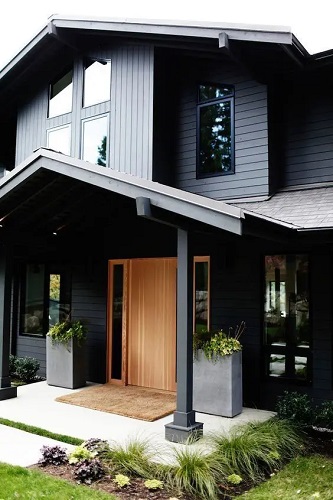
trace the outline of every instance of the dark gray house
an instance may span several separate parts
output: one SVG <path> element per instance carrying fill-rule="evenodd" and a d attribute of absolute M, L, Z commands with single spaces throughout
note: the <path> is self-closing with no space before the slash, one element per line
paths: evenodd
<path fill-rule="evenodd" d="M 68 315 L 85 320 L 89 326 L 87 379 L 91 380 L 177 390 L 177 409 L 171 426 L 186 434 L 197 426 L 192 408 L 192 331 L 201 328 L 227 328 L 245 320 L 243 363 L 244 406 L 273 409 L 277 396 L 286 389 L 306 392 L 318 401 L 332 398 L 332 340 L 333 156 L 333 50 L 311 56 L 287 28 L 196 23 L 105 20 L 53 16 L 43 30 L 0 72 L 1 140 L 0 169 L 6 172 L 0 180 L 0 399 L 16 396 L 8 375 L 8 353 L 38 357 L 45 375 L 45 334 L 52 323 Z"/>

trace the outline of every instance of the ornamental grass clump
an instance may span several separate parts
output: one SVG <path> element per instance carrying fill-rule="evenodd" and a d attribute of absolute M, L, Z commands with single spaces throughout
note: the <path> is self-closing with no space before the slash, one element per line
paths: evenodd
<path fill-rule="evenodd" d="M 153 454 L 148 443 L 137 440 L 132 440 L 124 445 L 118 444 L 114 444 L 114 446 L 110 446 L 110 450 L 105 453 L 104 458 L 109 467 L 116 472 L 122 474 L 127 474 L 148 479 L 156 467 L 153 460 Z"/>
<path fill-rule="evenodd" d="M 193 345 L 194 357 L 197 358 L 199 350 L 202 350 L 207 359 L 214 361 L 221 357 L 233 354 L 235 352 L 243 350 L 239 339 L 245 330 L 245 322 L 243 321 L 235 328 L 235 332 L 231 326 L 226 334 L 223 330 L 213 331 L 209 331 L 195 332 L 193 336 Z"/>

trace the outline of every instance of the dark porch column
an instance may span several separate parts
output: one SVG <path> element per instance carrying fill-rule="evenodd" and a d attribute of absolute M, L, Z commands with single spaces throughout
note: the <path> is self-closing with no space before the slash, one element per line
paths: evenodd
<path fill-rule="evenodd" d="M 165 436 L 167 440 L 175 442 L 183 442 L 191 436 L 197 438 L 202 435 L 203 424 L 195 421 L 195 413 L 192 408 L 193 384 L 193 353 L 192 349 L 193 339 L 193 257 L 190 251 L 187 231 L 178 228 L 178 257 L 177 280 L 177 407 L 174 413 L 174 421 L 165 425 Z"/>
<path fill-rule="evenodd" d="M 10 336 L 11 293 L 11 273 L 9 257 L 6 249 L 4 245 L 0 245 L 0 400 L 12 398 L 17 396 L 17 387 L 11 387 L 9 373 Z"/>

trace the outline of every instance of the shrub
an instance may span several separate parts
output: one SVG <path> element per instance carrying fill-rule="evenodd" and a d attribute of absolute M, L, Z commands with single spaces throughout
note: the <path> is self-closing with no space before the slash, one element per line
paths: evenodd
<path fill-rule="evenodd" d="M 44 466 L 51 464 L 54 465 L 60 465 L 68 462 L 66 449 L 59 446 L 58 445 L 54 446 L 46 446 L 44 445 L 41 450 L 42 458 L 38 462 L 39 465 Z"/>
<path fill-rule="evenodd" d="M 73 473 L 78 483 L 82 483 L 89 484 L 101 478 L 105 473 L 103 466 L 99 459 L 94 458 L 92 459 L 86 459 L 79 462 L 73 467 L 75 467 Z"/>
<path fill-rule="evenodd" d="M 23 381 L 27 383 L 33 381 L 36 377 L 37 372 L 40 368 L 40 364 L 37 359 L 29 357 L 21 357 L 23 358 L 17 357 L 15 363 L 15 372 L 18 378 Z"/>
<path fill-rule="evenodd" d="M 17 357 L 15 355 L 11 354 L 10 353 L 9 360 L 9 374 L 12 378 L 15 374 L 16 376 L 16 363 Z"/>
<path fill-rule="evenodd" d="M 325 429 L 333 430 L 333 401 L 329 400 L 330 401 L 324 401 L 320 406 L 316 407 L 315 411 L 314 424 L 317 427 Z"/>
<path fill-rule="evenodd" d="M 68 460 L 70 464 L 75 464 L 85 459 L 93 459 L 97 454 L 96 452 L 92 452 L 90 451 L 82 445 L 78 445 L 80 446 L 75 447 L 73 451 L 69 454 L 69 460 Z"/>
<path fill-rule="evenodd" d="M 304 427 L 311 425 L 313 422 L 314 416 L 314 412 L 313 405 L 312 401 L 307 394 L 302 394 L 296 391 L 292 392 L 284 391 L 283 395 L 279 396 L 277 400 L 276 409 L 277 414 L 278 418 L 282 419 L 286 419 L 294 423 L 299 426 Z"/>
<path fill-rule="evenodd" d="M 130 480 L 129 477 L 121 474 L 117 474 L 114 479 L 114 482 L 121 488 L 122 488 L 130 484 Z"/>
<path fill-rule="evenodd" d="M 108 443 L 108 441 L 100 439 L 101 438 L 90 438 L 82 443 L 82 446 L 87 449 L 87 450 L 96 454 L 95 456 L 99 456 L 105 454 L 106 452 L 110 451 L 110 447 Z"/>

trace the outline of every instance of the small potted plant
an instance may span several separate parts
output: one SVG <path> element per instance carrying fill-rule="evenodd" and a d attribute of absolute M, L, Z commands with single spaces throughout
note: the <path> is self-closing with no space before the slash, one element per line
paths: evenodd
<path fill-rule="evenodd" d="M 234 332 L 231 327 L 227 333 L 222 330 L 194 333 L 193 340 L 194 361 L 193 370 L 193 409 L 199 412 L 228 417 L 232 417 L 242 412 L 242 346 L 239 340 L 245 329 L 245 323 L 242 321 L 236 328 Z"/>
<path fill-rule="evenodd" d="M 50 385 L 73 389 L 84 386 L 86 382 L 85 371 L 85 344 L 87 332 L 86 326 L 79 320 L 73 320 L 67 319 L 52 326 L 47 334 L 46 349 L 46 360 L 47 382 Z"/>

